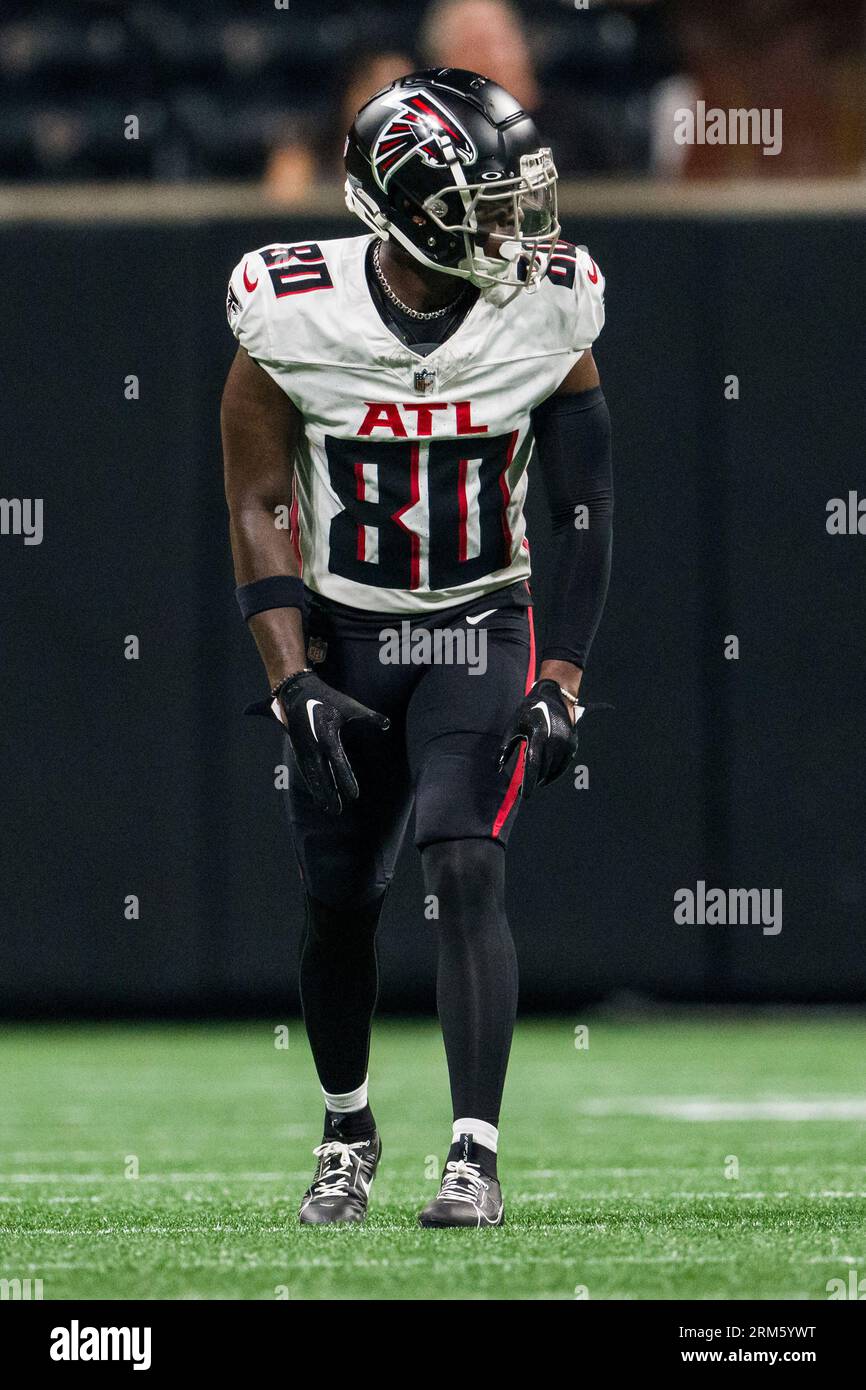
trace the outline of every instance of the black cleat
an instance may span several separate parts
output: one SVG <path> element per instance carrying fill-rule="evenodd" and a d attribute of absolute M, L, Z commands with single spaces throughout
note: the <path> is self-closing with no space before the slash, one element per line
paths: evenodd
<path fill-rule="evenodd" d="M 504 1207 L 499 1180 L 484 1172 L 479 1162 L 476 1147 L 469 1136 L 462 1135 L 460 1139 L 461 1153 L 459 1158 L 446 1162 L 439 1191 L 436 1197 L 427 1204 L 419 1216 L 420 1226 L 427 1228 L 465 1227 L 476 1228 L 502 1225 L 504 1220 Z"/>
<path fill-rule="evenodd" d="M 316 1176 L 304 1196 L 299 1214 L 301 1224 L 325 1224 L 363 1221 L 366 1217 L 369 1193 L 381 1154 L 381 1142 L 376 1132 L 370 1139 L 352 1143 L 326 1140 L 313 1151 L 319 1160 Z"/>

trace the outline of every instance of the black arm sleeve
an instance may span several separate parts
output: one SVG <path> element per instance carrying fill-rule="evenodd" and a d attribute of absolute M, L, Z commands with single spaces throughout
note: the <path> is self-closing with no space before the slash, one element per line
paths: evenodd
<path fill-rule="evenodd" d="M 531 413 L 538 463 L 545 484 L 554 535 L 553 560 L 554 576 L 548 597 L 549 602 L 541 660 L 566 660 L 583 668 L 604 607 L 610 575 L 613 501 L 610 417 L 601 387 L 576 394 L 550 397 Z"/>

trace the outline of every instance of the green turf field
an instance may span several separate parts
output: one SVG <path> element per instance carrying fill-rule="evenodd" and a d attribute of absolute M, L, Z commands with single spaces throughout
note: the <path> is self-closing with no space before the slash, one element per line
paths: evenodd
<path fill-rule="evenodd" d="M 273 1024 L 233 1026 L 17 1027 L 0 1031 L 3 1105 L 0 1114 L 0 1278 L 42 1278 L 44 1298 L 497 1298 L 520 1299 L 626 1298 L 825 1298 L 829 1278 L 866 1277 L 866 1022 L 857 1018 L 804 1016 L 741 1022 L 683 1017 L 589 1024 L 589 1049 L 576 1050 L 573 1020 L 525 1021 L 517 1033 L 505 1108 L 500 1168 L 507 1204 L 507 1226 L 487 1232 L 421 1232 L 414 1217 L 433 1190 L 451 1127 L 441 1043 L 434 1025 L 382 1022 L 374 1037 L 371 1096 L 383 1135 L 384 1155 L 366 1227 L 302 1230 L 296 1223 L 297 1200 L 309 1179 L 321 1116 L 302 1028 L 293 1021 L 286 1049 L 275 1047 Z"/>

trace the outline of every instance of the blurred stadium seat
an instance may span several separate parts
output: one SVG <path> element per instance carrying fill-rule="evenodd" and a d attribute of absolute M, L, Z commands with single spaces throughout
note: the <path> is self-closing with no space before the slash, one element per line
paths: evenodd
<path fill-rule="evenodd" d="M 411 65 L 460 63 L 513 85 L 553 142 L 562 175 L 633 174 L 849 174 L 861 172 L 865 146 L 862 0 L 736 0 L 721 9 L 702 0 L 594 0 L 585 10 L 574 0 L 369 0 L 362 10 L 348 0 L 319 0 L 315 6 L 280 0 L 69 0 L 61 8 L 47 0 L 7 0 L 0 19 L 0 180 L 254 180 L 265 176 L 279 195 L 278 155 L 294 151 L 288 183 L 301 194 L 314 180 L 337 181 L 346 92 L 364 90 L 364 54 L 369 55 L 370 82 L 380 84 L 376 55 L 395 54 Z M 786 142 L 783 160 L 748 159 L 748 153 L 676 152 L 671 136 L 673 104 L 701 97 L 724 104 L 785 106 Z M 124 133 L 124 119 L 138 117 L 137 137 Z"/>
<path fill-rule="evenodd" d="M 370 0 L 359 26 L 358 7 L 341 0 L 320 0 L 314 10 L 292 4 L 289 11 L 241 0 L 184 0 L 170 5 L 159 0 L 71 0 L 61 11 L 42 0 L 12 2 L 0 22 L 0 179 L 257 178 L 264 172 L 271 149 L 287 142 L 308 142 L 322 159 L 319 130 L 331 127 L 340 84 L 359 46 L 406 53 L 414 64 L 430 61 L 419 39 L 419 22 L 434 9 L 406 0 Z M 648 91 L 672 66 L 662 7 L 653 2 L 613 9 L 598 4 L 575 20 L 574 5 L 551 1 L 518 7 L 528 31 L 542 95 L 538 115 L 556 120 L 562 136 L 564 172 L 644 169 L 649 147 Z M 125 115 L 139 116 L 139 138 L 117 140 Z M 334 172 L 329 159 L 323 160 L 326 175 Z"/>

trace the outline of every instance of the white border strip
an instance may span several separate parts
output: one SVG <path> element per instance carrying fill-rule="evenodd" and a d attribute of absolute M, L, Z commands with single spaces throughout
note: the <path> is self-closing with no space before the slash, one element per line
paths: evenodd
<path fill-rule="evenodd" d="M 27 222 L 94 223 L 195 222 L 295 216 L 310 221 L 318 217 L 348 217 L 341 189 L 336 186 L 316 186 L 297 203 L 284 203 L 269 197 L 259 185 L 246 183 L 167 184 L 121 182 L 105 184 L 0 184 L 0 223 Z M 866 215 L 866 180 L 717 180 L 701 182 L 602 179 L 561 183 L 559 191 L 560 214 L 572 219 L 588 216 L 625 216 L 664 219 L 687 218 L 734 218 Z"/>

